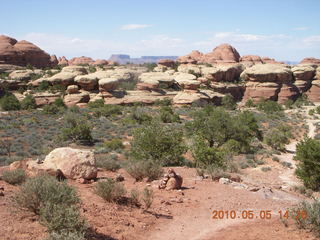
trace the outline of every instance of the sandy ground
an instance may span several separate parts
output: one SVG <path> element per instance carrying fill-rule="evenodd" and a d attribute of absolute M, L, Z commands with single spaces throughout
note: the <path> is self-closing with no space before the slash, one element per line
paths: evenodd
<path fill-rule="evenodd" d="M 313 234 L 297 228 L 293 222 L 280 219 L 279 211 L 285 211 L 307 197 L 291 191 L 292 186 L 301 184 L 294 174 L 295 162 L 293 158 L 295 150 L 296 140 L 286 146 L 288 152 L 278 156 L 280 160 L 292 163 L 293 168 L 284 168 L 280 163 L 272 161 L 265 163 L 273 169 L 267 172 L 261 171 L 260 167 L 244 170 L 242 177 L 243 181 L 234 185 L 221 184 L 207 179 L 199 179 L 194 168 L 178 167 L 173 169 L 184 178 L 183 190 L 175 191 L 158 190 L 156 182 L 149 183 L 145 182 L 136 182 L 123 170 L 118 170 L 125 178 L 124 184 L 128 191 L 135 189 L 141 190 L 147 186 L 153 189 L 155 195 L 153 204 L 149 210 L 130 206 L 107 203 L 93 192 L 94 184 L 81 184 L 74 181 L 69 181 L 70 184 L 76 187 L 82 200 L 82 213 L 92 228 L 91 239 L 96 240 L 116 239 L 127 240 L 135 239 L 148 240 L 229 240 L 233 239 L 260 240 L 270 239 L 281 240 L 316 239 Z M 4 187 L 4 196 L 0 196 L 0 240 L 40 240 L 45 238 L 47 234 L 46 229 L 40 225 L 36 216 L 13 208 L 11 202 L 11 196 L 17 191 L 17 187 L 8 184 L 0 180 L 0 187 Z M 213 211 L 235 211 L 237 217 L 227 219 L 226 214 L 219 219 L 213 219 Z M 309 136 L 313 137 L 315 133 L 315 123 L 320 120 L 312 120 L 306 117 L 309 128 Z M 117 173 L 101 171 L 98 177 L 114 177 Z M 265 219 L 261 217 L 266 210 L 271 212 L 271 219 Z M 254 211 L 253 219 L 245 219 L 247 211 Z"/>

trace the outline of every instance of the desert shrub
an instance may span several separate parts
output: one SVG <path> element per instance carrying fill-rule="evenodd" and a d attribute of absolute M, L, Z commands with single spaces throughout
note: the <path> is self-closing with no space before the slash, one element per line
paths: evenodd
<path fill-rule="evenodd" d="M 320 141 L 308 138 L 297 144 L 296 158 L 299 162 L 296 170 L 296 174 L 303 182 L 306 187 L 315 190 L 320 190 Z"/>
<path fill-rule="evenodd" d="M 305 202 L 305 201 L 301 203 L 296 207 L 292 209 L 291 210 L 291 214 L 296 222 L 296 223 L 300 228 L 309 229 L 314 232 L 317 236 L 320 236 L 320 201 L 318 200 L 313 201 L 315 202 Z"/>
<path fill-rule="evenodd" d="M 44 239 L 47 240 L 85 240 L 85 234 L 81 232 L 74 232 L 62 231 L 60 232 L 51 232 L 48 238 Z"/>
<path fill-rule="evenodd" d="M 106 141 L 105 140 L 104 145 L 107 149 L 108 148 L 112 150 L 123 149 L 124 147 L 123 143 L 121 139 L 111 139 L 113 140 Z"/>
<path fill-rule="evenodd" d="M 137 79 L 133 79 L 133 80 L 121 82 L 119 84 L 117 87 L 117 89 L 126 90 L 133 90 L 135 89 L 138 82 Z"/>
<path fill-rule="evenodd" d="M 166 126 L 162 126 L 160 122 L 152 122 L 150 125 L 142 127 L 134 131 L 134 137 L 132 143 L 131 153 L 131 157 L 137 160 L 150 160 L 156 162 L 165 166 L 176 165 L 180 165 L 182 161 L 182 154 L 186 152 L 187 149 L 183 142 L 183 133 L 181 130 L 171 127 Z"/>
<path fill-rule="evenodd" d="M 197 77 L 197 78 L 201 77 L 201 73 L 196 73 L 194 70 L 190 69 L 189 69 L 188 74 L 191 74 Z"/>
<path fill-rule="evenodd" d="M 283 106 L 284 105 L 286 109 L 292 109 L 294 104 L 294 101 L 292 99 L 288 99 L 284 102 Z"/>
<path fill-rule="evenodd" d="M 92 126 L 83 118 L 75 114 L 70 114 L 65 116 L 65 121 L 66 127 L 61 130 L 60 138 L 64 141 L 66 141 L 70 140 L 73 142 L 80 142 L 86 144 L 91 144 L 93 140 L 91 133 L 92 131 Z"/>
<path fill-rule="evenodd" d="M 99 99 L 99 100 L 92 101 L 88 103 L 87 107 L 90 109 L 99 108 L 104 106 L 104 101 L 103 99 Z"/>
<path fill-rule="evenodd" d="M 57 106 L 59 108 L 67 108 L 62 98 L 57 98 L 53 103 L 53 105 Z"/>
<path fill-rule="evenodd" d="M 147 123 L 151 122 L 152 120 L 152 116 L 148 114 L 148 113 L 144 108 L 140 107 L 134 106 L 130 115 L 130 119 L 131 119 L 136 122 L 140 124 Z"/>
<path fill-rule="evenodd" d="M 261 171 L 266 172 L 267 172 L 272 170 L 272 168 L 268 166 L 269 167 L 263 167 L 262 166 Z"/>
<path fill-rule="evenodd" d="M 122 183 L 116 182 L 112 179 L 106 179 L 105 181 L 101 181 L 97 183 L 95 187 L 94 192 L 105 200 L 109 202 L 116 202 L 120 200 L 126 193 L 126 191 Z"/>
<path fill-rule="evenodd" d="M 303 94 L 297 98 L 293 105 L 294 106 L 299 108 L 303 106 L 313 106 L 314 104 L 309 100 L 307 95 L 305 93 Z"/>
<path fill-rule="evenodd" d="M 58 233 L 65 232 L 74 233 L 84 233 L 87 227 L 85 221 L 81 216 L 79 211 L 78 206 L 74 205 L 68 206 L 64 204 L 45 204 L 40 210 L 40 223 L 46 227 L 47 227 L 48 231 Z"/>
<path fill-rule="evenodd" d="M 222 99 L 221 102 L 221 103 L 223 107 L 229 110 L 233 110 L 236 109 L 237 105 L 235 100 L 233 96 L 230 94 L 225 95 Z"/>
<path fill-rule="evenodd" d="M 104 106 L 97 108 L 93 108 L 93 115 L 96 117 L 100 117 L 102 116 L 107 117 L 115 115 L 121 115 L 122 113 L 122 107 L 117 105 L 104 105 Z"/>
<path fill-rule="evenodd" d="M 109 156 L 101 157 L 97 157 L 96 164 L 96 166 L 110 171 L 115 171 L 121 168 L 120 162 L 115 159 L 108 155 Z"/>
<path fill-rule="evenodd" d="M 140 205 L 140 192 L 136 189 L 132 189 L 130 193 L 130 199 L 132 204 L 138 207 L 140 207 L 141 203 Z"/>
<path fill-rule="evenodd" d="M 140 181 L 145 178 L 149 181 L 151 181 L 157 179 L 162 176 L 163 170 L 161 164 L 153 161 L 151 160 L 135 160 L 131 159 L 127 165 L 126 168 L 127 172 L 138 181 Z"/>
<path fill-rule="evenodd" d="M 20 208 L 28 210 L 38 215 L 39 215 L 41 208 L 47 205 L 57 204 L 74 205 L 79 204 L 80 200 L 74 188 L 68 186 L 66 182 L 59 182 L 53 177 L 44 175 L 34 178 L 28 179 L 20 188 L 18 192 L 14 195 L 13 200 L 16 205 Z"/>
<path fill-rule="evenodd" d="M 147 188 L 144 188 L 142 195 L 142 200 L 144 203 L 146 209 L 149 209 L 151 206 L 154 198 L 154 194 L 152 189 L 145 187 Z"/>
<path fill-rule="evenodd" d="M 257 108 L 261 111 L 266 112 L 264 113 L 270 114 L 277 113 L 283 111 L 283 109 L 276 101 L 268 100 L 260 100 L 258 104 L 257 103 Z"/>
<path fill-rule="evenodd" d="M 36 109 L 37 107 L 36 102 L 33 96 L 31 95 L 27 95 L 21 102 L 21 108 L 25 110 L 27 110 Z"/>
<path fill-rule="evenodd" d="M 148 72 L 154 71 L 152 70 L 158 65 L 155 63 L 144 63 L 142 66 L 146 67 Z"/>
<path fill-rule="evenodd" d="M 15 96 L 15 95 L 7 93 L 7 94 L 0 98 L 0 105 L 2 110 L 7 111 L 11 111 L 20 110 L 21 106 L 19 101 L 18 100 Z"/>
<path fill-rule="evenodd" d="M 3 172 L 2 177 L 3 180 L 10 184 L 16 185 L 17 184 L 22 184 L 26 179 L 26 175 L 24 170 L 22 169 L 17 169 L 15 170 L 8 170 Z"/>
<path fill-rule="evenodd" d="M 60 108 L 57 106 L 53 104 L 49 104 L 51 105 L 45 105 L 43 108 L 43 112 L 46 114 L 51 114 L 49 115 L 58 114 L 60 111 L 61 113 L 61 108 Z"/>
<path fill-rule="evenodd" d="M 36 89 L 36 91 L 40 91 L 40 92 L 49 90 L 50 86 L 50 84 L 46 81 L 42 81 L 38 86 Z"/>
<path fill-rule="evenodd" d="M 310 109 L 308 113 L 310 115 L 314 115 L 315 111 L 315 109 Z"/>
<path fill-rule="evenodd" d="M 154 104 L 154 105 L 161 106 L 168 106 L 172 105 L 172 100 L 169 98 L 165 98 L 163 99 L 157 99 Z"/>
<path fill-rule="evenodd" d="M 174 113 L 173 109 L 169 106 L 162 106 L 160 110 L 160 119 L 163 123 L 167 123 L 180 122 L 180 118 L 178 114 Z"/>
<path fill-rule="evenodd" d="M 93 73 L 97 71 L 97 69 L 93 66 L 89 66 L 88 71 L 91 73 Z"/>
<path fill-rule="evenodd" d="M 29 62 L 26 66 L 26 69 L 34 70 L 33 64 L 32 66 Z"/>
<path fill-rule="evenodd" d="M 277 127 L 269 130 L 266 134 L 264 139 L 266 144 L 277 150 L 282 151 L 286 150 L 285 149 L 285 145 L 289 143 L 290 142 L 290 138 L 292 138 L 291 127 L 287 125 L 281 125 Z"/>

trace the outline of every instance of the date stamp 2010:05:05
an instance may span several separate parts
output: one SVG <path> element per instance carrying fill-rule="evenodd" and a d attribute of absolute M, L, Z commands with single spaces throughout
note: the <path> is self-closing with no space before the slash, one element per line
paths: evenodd
<path fill-rule="evenodd" d="M 232 210 L 213 210 L 212 213 L 212 219 L 264 219 L 268 220 L 277 217 L 281 219 L 287 219 L 292 218 L 301 219 L 305 219 L 307 218 L 307 214 L 306 212 L 301 210 L 302 211 L 291 212 L 288 210 L 283 210 L 285 211 L 280 210 L 277 212 L 269 210 L 262 210 L 258 211 L 250 210 L 244 210 L 240 211 Z"/>

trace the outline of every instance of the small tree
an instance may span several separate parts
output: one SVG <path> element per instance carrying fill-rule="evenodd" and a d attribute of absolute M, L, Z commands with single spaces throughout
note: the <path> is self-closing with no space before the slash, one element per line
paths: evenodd
<path fill-rule="evenodd" d="M 85 119 L 82 118 L 77 115 L 73 114 L 72 114 L 65 116 L 66 127 L 62 129 L 61 138 L 65 141 L 70 140 L 73 142 L 79 142 L 88 143 L 88 144 L 92 143 L 93 139 L 91 134 L 92 128 Z"/>
<path fill-rule="evenodd" d="M 297 165 L 296 174 L 303 182 L 306 187 L 315 190 L 320 190 L 320 141 L 318 140 L 307 138 L 297 144 L 296 159 L 299 160 L 299 164 Z"/>
<path fill-rule="evenodd" d="M 182 161 L 182 155 L 187 149 L 183 142 L 183 132 L 179 130 L 169 127 L 162 126 L 160 122 L 152 122 L 151 124 L 138 129 L 134 133 L 134 137 L 132 142 L 131 155 L 134 159 L 139 160 L 151 160 L 161 164 L 165 166 L 176 165 L 180 165 Z"/>

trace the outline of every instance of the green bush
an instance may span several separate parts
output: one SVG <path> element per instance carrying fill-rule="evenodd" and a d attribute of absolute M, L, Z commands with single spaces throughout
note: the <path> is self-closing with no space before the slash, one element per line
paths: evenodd
<path fill-rule="evenodd" d="M 49 90 L 50 86 L 50 84 L 46 81 L 42 81 L 36 89 L 37 91 L 41 91 L 40 92 Z"/>
<path fill-rule="evenodd" d="M 130 118 L 131 119 L 136 122 L 140 124 L 146 123 L 150 123 L 152 120 L 152 116 L 151 116 L 146 112 L 144 108 L 140 107 L 134 106 L 131 113 Z"/>
<path fill-rule="evenodd" d="M 89 66 L 88 71 L 91 73 L 93 73 L 97 71 L 97 69 L 93 66 Z"/>
<path fill-rule="evenodd" d="M 27 95 L 21 102 L 21 108 L 25 110 L 29 110 L 36 109 L 37 107 L 36 102 L 33 96 L 31 95 Z"/>
<path fill-rule="evenodd" d="M 138 207 L 142 206 L 141 205 L 140 202 L 140 192 L 138 190 L 134 189 L 132 189 L 130 193 L 130 199 L 132 204 Z"/>
<path fill-rule="evenodd" d="M 262 100 L 257 104 L 257 108 L 261 111 L 266 112 L 264 113 L 270 114 L 277 113 L 283 111 L 283 109 L 276 101 L 268 100 Z"/>
<path fill-rule="evenodd" d="M 57 98 L 53 103 L 53 105 L 57 106 L 59 108 L 67 108 L 62 98 Z"/>
<path fill-rule="evenodd" d="M 75 114 L 70 114 L 66 116 L 65 117 L 66 127 L 61 130 L 60 138 L 64 141 L 66 141 L 70 140 L 73 142 L 80 142 L 86 144 L 91 144 L 93 141 L 92 134 L 91 136 L 92 128 L 90 124 L 83 118 Z"/>
<path fill-rule="evenodd" d="M 29 179 L 23 184 L 21 186 L 17 193 L 14 194 L 13 200 L 17 207 L 28 210 L 38 215 L 39 215 L 42 208 L 48 205 L 54 205 L 54 204 L 67 206 L 76 205 L 81 202 L 74 188 L 68 186 L 66 182 L 58 182 L 54 177 L 43 175 L 38 177 Z"/>
<path fill-rule="evenodd" d="M 88 103 L 88 105 L 87 105 L 89 109 L 93 109 L 102 107 L 106 104 L 104 104 L 104 100 L 102 99 L 98 99 L 100 100 L 96 100 Z"/>
<path fill-rule="evenodd" d="M 160 110 L 160 119 L 163 123 L 167 123 L 180 122 L 180 118 L 178 114 L 174 113 L 173 109 L 169 106 L 162 106 Z"/>
<path fill-rule="evenodd" d="M 45 114 L 49 114 L 53 115 L 51 114 L 56 114 L 60 112 L 61 110 L 60 108 L 53 104 L 49 104 L 51 105 L 46 105 L 43 107 L 43 111 Z"/>
<path fill-rule="evenodd" d="M 3 180 L 10 184 L 16 185 L 17 184 L 22 184 L 26 179 L 26 175 L 24 170 L 20 169 L 15 169 L 17 170 L 8 170 L 3 172 L 2 177 Z"/>
<path fill-rule="evenodd" d="M 104 105 L 104 106 L 96 108 L 93 108 L 93 115 L 96 117 L 100 117 L 102 116 L 107 117 L 115 115 L 121 115 L 122 113 L 122 107 L 117 105 Z"/>
<path fill-rule="evenodd" d="M 222 98 L 221 103 L 223 107 L 229 110 L 233 110 L 237 108 L 237 106 L 236 102 L 234 98 L 231 94 L 228 94 L 226 95 Z"/>
<path fill-rule="evenodd" d="M 134 137 L 132 142 L 131 153 L 131 157 L 137 160 L 150 160 L 160 164 L 164 166 L 181 165 L 182 161 L 183 161 L 182 154 L 186 152 L 187 149 L 183 142 L 183 132 L 175 128 L 171 127 L 162 126 L 160 122 L 152 122 L 150 125 L 142 127 L 134 131 Z"/>
<path fill-rule="evenodd" d="M 20 102 L 18 100 L 15 96 L 15 95 L 7 93 L 1 98 L 0 99 L 0 105 L 2 110 L 5 111 L 11 111 L 20 110 L 21 108 Z"/>
<path fill-rule="evenodd" d="M 264 139 L 266 144 L 277 150 L 282 151 L 286 150 L 285 149 L 285 145 L 289 143 L 290 142 L 290 138 L 292 138 L 291 129 L 291 127 L 287 125 L 281 125 L 276 128 L 270 129 L 266 134 Z"/>
<path fill-rule="evenodd" d="M 116 202 L 120 200 L 126 193 L 126 191 L 123 185 L 123 184 L 116 182 L 112 179 L 108 179 L 105 181 L 101 181 L 97 183 L 94 189 L 94 192 L 105 200 L 109 202 Z"/>
<path fill-rule="evenodd" d="M 294 105 L 294 101 L 291 99 L 287 99 L 284 103 L 285 108 L 288 109 L 292 109 Z"/>
<path fill-rule="evenodd" d="M 110 149 L 113 150 L 123 149 L 124 147 L 123 143 L 121 139 L 111 139 L 113 140 L 105 141 L 104 144 L 105 147 Z"/>
<path fill-rule="evenodd" d="M 248 99 L 245 104 L 245 106 L 251 108 L 252 107 L 256 107 L 256 103 L 255 105 L 252 99 Z"/>
<path fill-rule="evenodd" d="M 295 220 L 298 227 L 305 229 L 309 229 L 315 233 L 319 238 L 320 234 L 320 200 L 316 200 L 312 202 L 304 202 L 300 203 L 296 208 L 291 209 L 291 215 L 294 219 Z"/>
<path fill-rule="evenodd" d="M 169 98 L 165 98 L 161 100 L 159 99 L 157 99 L 154 104 L 154 105 L 159 106 L 168 106 L 172 105 L 172 100 Z"/>
<path fill-rule="evenodd" d="M 315 190 L 320 190 L 320 141 L 308 138 L 297 144 L 296 158 L 299 162 L 296 170 L 296 174 L 303 182 L 306 187 Z"/>
<path fill-rule="evenodd" d="M 153 161 L 151 160 L 130 160 L 126 167 L 127 172 L 138 181 L 145 179 L 143 178 L 147 178 L 147 181 L 150 181 L 158 179 L 163 174 L 163 170 L 161 164 Z"/>

